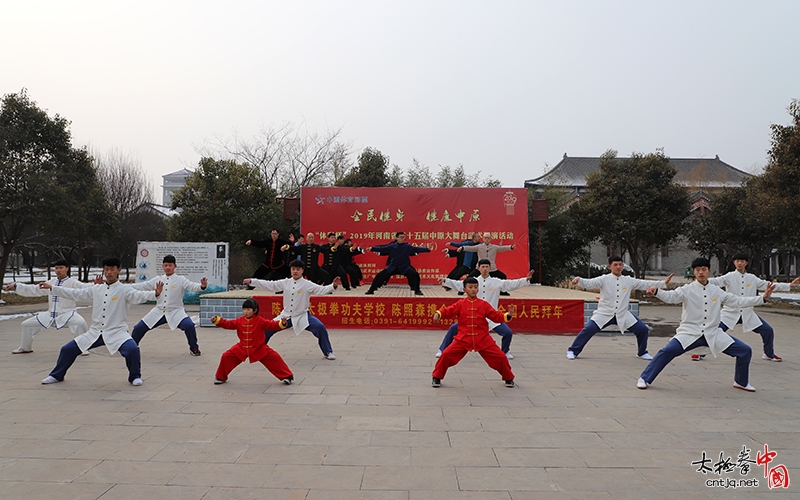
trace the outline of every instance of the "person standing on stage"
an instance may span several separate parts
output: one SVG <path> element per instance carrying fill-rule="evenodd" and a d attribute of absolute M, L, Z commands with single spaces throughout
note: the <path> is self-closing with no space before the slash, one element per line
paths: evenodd
<path fill-rule="evenodd" d="M 647 350 L 649 328 L 638 318 L 628 310 L 630 295 L 633 290 L 646 290 L 651 287 L 666 288 L 674 274 L 670 274 L 665 281 L 640 280 L 635 278 L 623 275 L 624 264 L 620 256 L 613 256 L 609 258 L 610 273 L 591 279 L 586 279 L 578 277 L 573 278 L 572 283 L 586 289 L 600 289 L 600 298 L 597 309 L 568 349 L 566 355 L 567 359 L 575 359 L 581 352 L 590 339 L 601 330 L 612 324 L 618 325 L 621 333 L 628 329 L 636 336 L 638 346 L 637 357 L 647 360 L 653 359 Z"/>
<path fill-rule="evenodd" d="M 491 263 L 490 276 L 506 280 L 506 275 L 496 267 L 496 257 L 497 253 L 513 250 L 515 246 L 514 244 L 508 245 L 498 245 L 491 243 L 491 233 L 485 231 L 482 236 L 483 242 L 478 244 L 468 245 L 458 247 L 457 251 L 472 252 L 477 253 L 478 260 L 488 259 Z M 476 268 L 469 275 L 475 277 L 480 274 Z"/>
<path fill-rule="evenodd" d="M 347 274 L 341 264 L 342 257 L 346 250 L 342 246 L 344 239 L 342 235 L 337 238 L 335 233 L 332 232 L 328 233 L 328 243 L 321 246 L 321 251 L 323 258 L 323 262 L 322 269 L 328 273 L 328 280 L 322 284 L 326 285 L 331 283 L 334 276 L 338 276 L 342 282 L 342 285 L 345 290 L 350 290 L 350 283 Z"/>
<path fill-rule="evenodd" d="M 460 280 L 464 275 L 468 275 L 477 268 L 476 263 L 480 260 L 476 252 L 468 252 L 458 251 L 458 247 L 473 246 L 480 244 L 480 237 L 477 232 L 473 232 L 471 238 L 461 242 L 450 242 L 447 244 L 455 249 L 445 249 L 444 252 L 448 257 L 456 257 L 457 260 L 454 269 L 449 273 L 447 277 L 453 280 Z M 463 292 L 459 292 L 459 295 L 463 295 Z"/>
<path fill-rule="evenodd" d="M 236 330 L 239 342 L 223 353 L 215 377 L 214 384 L 218 385 L 227 382 L 229 373 L 248 358 L 251 363 L 260 362 L 277 378 L 287 385 L 291 384 L 294 380 L 292 372 L 278 353 L 266 344 L 265 340 L 264 331 L 268 329 L 282 329 L 287 326 L 281 321 L 269 320 L 258 315 L 258 304 L 256 300 L 250 298 L 245 300 L 242 306 L 243 316 L 233 320 L 227 320 L 217 316 L 211 317 L 211 322 L 218 327 L 231 330 Z"/>
<path fill-rule="evenodd" d="M 325 286 L 318 285 L 303 278 L 304 264 L 296 260 L 290 264 L 291 277 L 283 280 L 271 281 L 252 279 L 244 279 L 243 284 L 271 291 L 283 293 L 283 309 L 277 318 L 289 318 L 287 328 L 292 326 L 297 336 L 304 330 L 309 330 L 318 340 L 318 344 L 325 358 L 332 360 L 336 359 L 330 343 L 328 332 L 323 323 L 309 312 L 310 295 L 325 295 L 333 292 L 341 283 L 338 277 L 334 279 L 332 284 Z M 265 331 L 265 342 L 268 343 L 271 337 L 277 331 Z"/>
<path fill-rule="evenodd" d="M 135 341 L 129 336 L 126 322 L 127 310 L 130 305 L 156 300 L 163 288 L 163 283 L 158 283 L 154 292 L 139 291 L 118 281 L 121 263 L 118 258 L 108 258 L 103 261 L 103 273 L 106 280 L 104 284 L 97 284 L 81 289 L 71 289 L 60 286 L 54 287 L 47 282 L 40 284 L 41 288 L 50 289 L 54 296 L 66 298 L 79 302 L 92 302 L 92 324 L 88 331 L 62 346 L 56 366 L 42 382 L 44 384 L 62 382 L 68 370 L 80 354 L 104 345 L 112 356 L 118 351 L 125 359 L 129 374 L 128 381 L 135 386 L 142 386 L 140 350 Z"/>
<path fill-rule="evenodd" d="M 530 281 L 535 273 L 532 269 L 526 277 L 515 280 L 504 280 L 489 276 L 490 262 L 486 259 L 478 261 L 478 268 L 481 274 L 476 280 L 478 284 L 478 292 L 477 297 L 489 303 L 493 308 L 498 309 L 500 293 L 504 291 L 512 291 L 531 284 Z M 504 323 L 497 323 L 489 321 L 489 330 L 498 333 L 501 337 L 501 350 L 508 359 L 514 359 L 513 355 L 509 352 L 513 334 L 510 328 Z M 458 325 L 456 321 L 448 330 L 435 356 L 440 357 L 443 351 L 450 345 L 458 330 Z M 447 278 L 439 279 L 440 283 L 447 289 L 452 288 L 462 293 L 464 289 L 463 282 Z"/>
<path fill-rule="evenodd" d="M 750 392 L 755 392 L 755 388 L 749 383 L 749 366 L 753 351 L 748 345 L 724 332 L 719 326 L 722 307 L 744 308 L 762 305 L 765 299 L 769 298 L 775 288 L 774 284 L 768 283 L 762 296 L 743 297 L 726 292 L 709 282 L 710 262 L 707 258 L 697 258 L 692 263 L 695 281 L 671 291 L 661 291 L 656 287 L 652 287 L 646 291 L 667 303 L 682 303 L 681 322 L 676 331 L 676 335 L 656 355 L 642 373 L 637 383 L 637 388 L 646 389 L 666 366 L 676 357 L 695 348 L 707 346 L 715 358 L 720 352 L 736 358 L 735 374 L 733 387 Z"/>
<path fill-rule="evenodd" d="M 246 245 L 265 249 L 264 261 L 254 273 L 252 277 L 258 279 L 264 279 L 273 280 L 285 278 L 289 276 L 288 267 L 284 261 L 283 247 L 291 243 L 287 240 L 281 239 L 278 229 L 272 229 L 270 235 L 270 239 L 264 240 L 256 240 L 250 239 L 246 241 Z"/>
<path fill-rule="evenodd" d="M 414 291 L 415 295 L 423 295 L 420 286 L 420 278 L 419 274 L 410 262 L 410 257 L 422 253 L 430 252 L 430 248 L 426 247 L 416 247 L 405 242 L 406 236 L 404 232 L 400 231 L 395 234 L 395 242 L 385 245 L 369 247 L 364 250 L 382 254 L 389 254 L 387 267 L 378 273 L 375 278 L 366 294 L 371 295 L 388 281 L 393 274 L 403 274 L 408 280 L 409 287 Z"/>
<path fill-rule="evenodd" d="M 310 281 L 317 284 L 330 283 L 330 276 L 319 264 L 319 257 L 322 252 L 322 247 L 314 243 L 315 237 L 314 233 L 309 232 L 306 236 L 304 243 L 296 243 L 293 249 L 296 258 L 293 262 L 299 259 L 304 265 L 304 270 L 303 275 Z M 285 246 L 283 250 L 289 250 L 289 246 Z"/>
<path fill-rule="evenodd" d="M 363 274 L 357 263 L 353 261 L 353 256 L 363 254 L 361 248 L 353 245 L 352 240 L 349 238 L 343 241 L 343 251 L 342 258 L 340 263 L 349 277 L 352 288 L 356 288 L 361 285 L 361 281 L 363 278 Z M 342 238 L 341 234 L 337 239 Z"/>
<path fill-rule="evenodd" d="M 752 331 L 762 336 L 763 348 L 762 359 L 779 362 L 783 359 L 774 353 L 774 329 L 753 311 L 753 307 L 740 308 L 726 305 L 721 310 L 719 327 L 725 332 L 741 323 L 744 332 Z M 749 258 L 745 253 L 737 253 L 733 258 L 733 263 L 736 269 L 720 277 L 709 278 L 709 283 L 720 287 L 724 287 L 727 292 L 744 297 L 755 297 L 758 291 L 765 291 L 769 281 L 763 280 L 746 271 Z M 800 276 L 790 283 L 774 283 L 776 292 L 788 292 L 800 282 Z"/>
<path fill-rule="evenodd" d="M 445 349 L 436 364 L 432 376 L 432 387 L 440 387 L 449 367 L 456 365 L 469 351 L 477 351 L 489 366 L 499 372 L 506 386 L 512 389 L 515 385 L 514 378 L 508 359 L 489 335 L 489 321 L 500 323 L 510 321 L 516 311 L 515 305 L 511 304 L 507 313 L 501 313 L 496 310 L 487 302 L 478 298 L 478 283 L 475 278 L 469 277 L 464 280 L 463 286 L 466 296 L 450 306 L 439 309 L 433 316 L 434 323 L 439 323 L 441 318 L 458 318 L 458 333 L 451 344 Z"/>
<path fill-rule="evenodd" d="M 185 291 L 198 292 L 205 290 L 209 281 L 203 276 L 200 283 L 192 282 L 183 276 L 176 275 L 176 258 L 171 255 L 167 255 L 163 258 L 162 267 L 165 275 L 154 277 L 147 281 L 130 285 L 134 290 L 153 291 L 158 283 L 163 283 L 163 292 L 159 296 L 156 306 L 141 319 L 134 327 L 131 335 L 138 346 L 148 331 L 161 325 L 167 323 L 173 332 L 177 327 L 184 332 L 189 346 L 190 353 L 194 356 L 201 356 L 198 344 L 195 324 L 188 316 L 184 308 L 183 300 Z"/>
<path fill-rule="evenodd" d="M 4 286 L 5 291 L 15 290 L 19 296 L 34 297 L 48 296 L 48 311 L 39 313 L 23 321 L 21 325 L 21 342 L 20 347 L 12 351 L 12 354 L 33 353 L 33 338 L 42 328 L 47 329 L 54 324 L 56 331 L 68 327 L 74 338 L 88 331 L 88 327 L 82 316 L 77 313 L 75 301 L 67 298 L 54 296 L 49 290 L 43 288 L 38 284 L 29 285 L 13 282 Z M 83 283 L 76 279 L 68 276 L 69 266 L 67 261 L 62 259 L 55 262 L 54 267 L 56 277 L 46 281 L 53 287 L 61 287 L 78 289 L 92 287 L 92 283 Z"/>

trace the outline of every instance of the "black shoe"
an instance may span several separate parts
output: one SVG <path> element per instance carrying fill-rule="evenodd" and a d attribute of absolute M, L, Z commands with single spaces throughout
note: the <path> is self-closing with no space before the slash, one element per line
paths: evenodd
<path fill-rule="evenodd" d="M 247 291 L 253 290 L 256 288 L 254 287 L 249 285 L 248 284 L 246 289 L 249 290 Z"/>
<path fill-rule="evenodd" d="M 375 291 L 373 289 L 369 289 L 366 293 L 365 291 L 365 295 L 374 295 Z"/>
<path fill-rule="evenodd" d="M 349 291 L 352 289 L 348 287 L 347 287 L 343 289 L 347 290 L 345 291 Z"/>
<path fill-rule="evenodd" d="M 289 376 L 289 377 L 282 379 L 282 382 L 287 385 L 291 385 L 292 384 L 294 379 L 293 376 Z"/>
<path fill-rule="evenodd" d="M 190 353 L 194 356 L 201 356 L 201 351 L 197 348 L 190 348 Z"/>
<path fill-rule="evenodd" d="M 500 294 L 500 296 L 510 296 L 510 293 L 505 291 L 501 291 Z"/>
<path fill-rule="evenodd" d="M 226 383 L 226 380 L 217 379 L 215 378 L 214 384 L 217 385 L 223 384 Z"/>
<path fill-rule="evenodd" d="M 277 294 L 283 294 L 283 291 L 276 291 L 278 292 L 274 292 Z"/>
<path fill-rule="evenodd" d="M 457 295 L 462 296 L 460 295 L 464 295 L 464 292 L 462 291 L 458 292 L 457 291 Z"/>
<path fill-rule="evenodd" d="M 432 377 L 432 381 L 431 385 L 436 388 L 441 387 L 441 379 L 434 377 Z"/>
<path fill-rule="evenodd" d="M 449 291 L 447 292 L 451 291 L 451 288 L 447 287 L 443 287 L 445 291 Z"/>
<path fill-rule="evenodd" d="M 422 296 L 423 294 L 424 293 L 420 290 L 416 290 L 415 289 L 414 294 L 418 296 Z"/>
<path fill-rule="evenodd" d="M 515 383 L 513 379 L 511 380 L 505 380 L 504 382 L 506 387 L 511 388 L 515 387 Z"/>

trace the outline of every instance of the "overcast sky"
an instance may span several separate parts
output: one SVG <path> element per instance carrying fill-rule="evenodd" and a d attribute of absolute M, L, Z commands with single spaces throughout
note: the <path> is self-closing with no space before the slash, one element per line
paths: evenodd
<path fill-rule="evenodd" d="M 319 134 L 342 127 L 342 139 L 353 144 L 354 156 L 367 146 L 379 149 L 395 164 L 408 169 L 414 157 L 435 171 L 439 165 L 463 166 L 467 172 L 493 176 L 505 186 L 520 186 L 556 164 L 564 156 L 597 156 L 611 148 L 623 155 L 663 148 L 670 157 L 715 157 L 750 173 L 765 165 L 772 123 L 789 123 L 786 106 L 800 95 L 799 33 L 800 1 L 769 1 L 462 1 L 149 1 L 3 1 L 0 28 L 0 93 L 7 94 L 26 89 L 39 106 L 70 120 L 75 146 L 89 145 L 97 151 L 121 150 L 140 158 L 161 198 L 161 175 L 198 164 L 197 146 L 218 136 L 253 137 L 261 127 L 290 122 Z"/>

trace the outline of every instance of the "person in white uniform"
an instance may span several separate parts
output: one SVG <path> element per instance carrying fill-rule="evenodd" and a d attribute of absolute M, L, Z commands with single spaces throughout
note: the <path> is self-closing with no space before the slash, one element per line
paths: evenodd
<path fill-rule="evenodd" d="M 171 255 L 166 255 L 163 259 L 162 267 L 165 276 L 156 276 L 147 281 L 130 285 L 137 290 L 150 291 L 155 290 L 157 283 L 163 282 L 163 292 L 159 295 L 157 305 L 149 312 L 134 326 L 131 335 L 137 346 L 148 331 L 161 325 L 167 323 L 173 332 L 177 327 L 184 332 L 189 346 L 190 353 L 195 356 L 200 356 L 201 352 L 198 345 L 195 324 L 188 316 L 184 308 L 183 298 L 185 291 L 198 292 L 206 289 L 208 282 L 204 276 L 199 283 L 192 282 L 183 276 L 175 274 L 176 267 L 176 258 Z"/>
<path fill-rule="evenodd" d="M 155 293 L 136 290 L 119 282 L 118 278 L 121 264 L 118 258 L 108 258 L 103 261 L 103 273 L 107 282 L 80 289 L 73 289 L 62 287 L 53 287 L 48 283 L 39 284 L 42 288 L 51 290 L 54 296 L 66 298 L 79 302 L 92 302 L 92 324 L 87 332 L 62 346 L 56 366 L 41 384 L 50 384 L 64 381 L 65 374 L 81 353 L 105 345 L 108 351 L 112 355 L 119 351 L 125 359 L 129 374 L 128 381 L 135 386 L 142 386 L 140 350 L 138 346 L 128 333 L 127 312 L 129 305 L 156 300 L 164 285 L 157 283 Z"/>
<path fill-rule="evenodd" d="M 695 281 L 671 291 L 661 291 L 654 287 L 648 289 L 648 293 L 652 294 L 667 303 L 682 303 L 681 323 L 676 330 L 676 335 L 656 355 L 644 370 L 637 383 L 638 389 L 646 389 L 671 360 L 688 351 L 704 346 L 708 347 L 715 358 L 720 352 L 736 358 L 735 374 L 733 387 L 754 393 L 755 389 L 749 382 L 749 366 L 753 351 L 748 345 L 726 333 L 719 327 L 721 308 L 726 305 L 731 307 L 742 308 L 760 305 L 773 293 L 774 284 L 768 284 L 763 295 L 752 297 L 742 297 L 724 291 L 709 281 L 710 261 L 705 258 L 697 258 L 692 263 Z"/>
<path fill-rule="evenodd" d="M 68 327 L 74 338 L 84 333 L 88 330 L 87 324 L 81 315 L 77 313 L 75 302 L 70 299 L 54 296 L 50 291 L 35 284 L 30 285 L 12 282 L 3 287 L 5 291 L 15 290 L 19 296 L 36 297 L 48 296 L 48 311 L 39 312 L 34 316 L 23 321 L 21 325 L 21 342 L 20 347 L 12 351 L 12 354 L 33 353 L 33 337 L 42 329 L 48 329 L 53 325 L 57 331 Z M 83 283 L 76 279 L 67 275 L 69 268 L 67 261 L 62 259 L 55 262 L 54 267 L 56 277 L 46 281 L 53 287 L 78 288 L 90 287 L 92 283 Z"/>
<path fill-rule="evenodd" d="M 573 278 L 572 284 L 578 285 L 585 289 L 600 289 L 600 298 L 597 309 L 568 349 L 566 355 L 567 359 L 575 359 L 582 351 L 586 344 L 596 333 L 610 325 L 617 324 L 621 332 L 629 330 L 636 336 L 638 348 L 637 357 L 650 361 L 653 357 L 648 353 L 647 348 L 649 329 L 643 322 L 629 311 L 629 303 L 632 290 L 646 290 L 653 286 L 664 289 L 668 285 L 674 274 L 670 274 L 665 281 L 642 280 L 623 275 L 624 264 L 621 257 L 612 255 L 609 259 L 609 266 L 611 273 L 591 279 L 586 279 L 578 277 Z"/>
<path fill-rule="evenodd" d="M 500 293 L 511 291 L 530 285 L 530 281 L 534 274 L 532 269 L 526 277 L 514 280 L 501 279 L 489 276 L 491 263 L 488 259 L 481 259 L 478 263 L 478 268 L 480 275 L 476 278 L 478 282 L 478 292 L 477 297 L 489 303 L 494 309 L 498 309 Z M 493 331 L 501 336 L 501 350 L 509 360 L 515 358 L 509 351 L 513 335 L 512 330 L 504 323 L 499 324 L 487 319 L 489 326 L 489 331 Z M 458 322 L 454 322 L 449 328 L 435 356 L 439 358 L 444 350 L 451 344 L 458 331 Z M 440 278 L 439 282 L 447 289 L 453 288 L 458 292 L 463 292 L 463 281 L 455 280 L 448 278 Z"/>
<path fill-rule="evenodd" d="M 298 336 L 303 330 L 309 330 L 318 340 L 319 346 L 325 358 L 332 360 L 336 360 L 329 338 L 328 332 L 323 323 L 309 312 L 310 299 L 311 295 L 324 295 L 332 293 L 342 282 L 338 276 L 334 279 L 332 284 L 324 286 L 316 284 L 303 278 L 304 264 L 299 260 L 295 260 L 290 263 L 291 278 L 271 281 L 255 279 L 244 279 L 243 284 L 275 292 L 283 292 L 283 311 L 275 318 L 276 322 L 280 318 L 290 318 L 286 327 L 291 327 Z M 265 344 L 278 331 L 265 331 Z"/>
<path fill-rule="evenodd" d="M 779 362 L 783 359 L 774 353 L 774 330 L 770 325 L 755 313 L 752 307 L 741 308 L 725 305 L 721 311 L 719 327 L 726 332 L 741 323 L 744 332 L 752 331 L 762 336 L 763 348 L 762 359 Z M 709 283 L 720 287 L 724 287 L 726 291 L 735 295 L 745 297 L 755 297 L 758 291 L 765 291 L 770 282 L 746 272 L 749 258 L 745 253 L 736 253 L 733 258 L 733 263 L 736 269 L 720 277 L 709 278 Z M 790 283 L 775 283 L 775 292 L 789 292 L 792 287 L 797 286 L 800 281 L 800 276 Z"/>

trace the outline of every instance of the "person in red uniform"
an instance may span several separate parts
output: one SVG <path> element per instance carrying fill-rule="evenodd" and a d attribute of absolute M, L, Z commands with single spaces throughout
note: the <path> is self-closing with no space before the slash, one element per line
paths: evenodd
<path fill-rule="evenodd" d="M 243 315 L 235 320 L 227 320 L 215 315 L 211 319 L 212 324 L 225 329 L 236 330 L 240 341 L 222 354 L 214 383 L 221 384 L 227 381 L 229 373 L 240 364 L 249 358 L 250 363 L 260 362 L 276 377 L 287 385 L 293 383 L 293 374 L 280 355 L 266 344 L 264 330 L 280 330 L 286 328 L 284 320 L 276 321 L 267 319 L 258 315 L 258 303 L 253 299 L 246 299 L 242 305 Z"/>
<path fill-rule="evenodd" d="M 442 353 L 435 366 L 432 376 L 432 386 L 439 388 L 448 368 L 455 365 L 470 351 L 477 351 L 488 365 L 500 373 L 507 388 L 514 388 L 514 376 L 508 359 L 490 336 L 487 319 L 497 323 L 509 322 L 517 310 L 513 304 L 509 306 L 507 313 L 501 313 L 496 310 L 487 302 L 477 297 L 478 291 L 478 281 L 471 276 L 463 281 L 464 290 L 466 297 L 449 306 L 439 309 L 433 316 L 434 323 L 439 323 L 440 318 L 458 318 L 458 331 L 453 341 Z"/>

